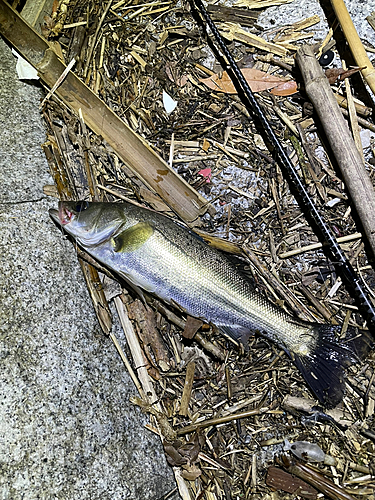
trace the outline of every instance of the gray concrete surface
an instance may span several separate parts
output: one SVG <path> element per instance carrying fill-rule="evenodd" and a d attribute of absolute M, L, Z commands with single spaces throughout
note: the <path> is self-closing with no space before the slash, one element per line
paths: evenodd
<path fill-rule="evenodd" d="M 316 15 L 320 16 L 320 22 L 307 30 L 315 33 L 316 40 L 323 40 L 328 32 L 328 26 L 325 15 L 319 1 L 315 0 L 294 0 L 293 2 L 269 8 L 259 16 L 258 23 L 266 29 L 273 31 L 276 26 L 288 25 L 294 23 L 311 16 Z M 375 44 L 375 32 L 366 19 L 375 9 L 375 0 L 345 0 L 345 4 L 357 31 L 361 39 L 372 44 Z M 373 57 L 372 53 L 368 53 L 371 60 Z M 327 0 L 322 1 L 327 3 Z"/>
<path fill-rule="evenodd" d="M 137 393 L 111 341 L 103 336 L 99 328 L 73 248 L 49 219 L 48 208 L 57 204 L 56 200 L 43 196 L 42 185 L 52 183 L 40 145 L 45 141 L 45 132 L 37 109 L 42 95 L 38 87 L 18 81 L 15 71 L 15 60 L 8 47 L 0 39 L 0 357 L 0 500 L 60 499 L 65 500 L 138 500 L 157 499 L 175 487 L 172 471 L 166 464 L 159 439 L 144 428 L 146 418 L 129 401 L 129 396 Z"/>

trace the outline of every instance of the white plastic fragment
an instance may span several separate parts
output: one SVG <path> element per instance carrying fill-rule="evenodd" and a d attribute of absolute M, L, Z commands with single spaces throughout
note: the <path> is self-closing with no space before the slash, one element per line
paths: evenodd
<path fill-rule="evenodd" d="M 12 48 L 12 52 L 17 58 L 16 69 L 19 80 L 38 80 L 39 78 L 38 74 L 36 69 L 23 58 L 13 49 Z"/>
<path fill-rule="evenodd" d="M 177 106 L 178 103 L 166 92 L 163 89 L 163 104 L 166 111 L 169 114 L 173 112 Z"/>
<path fill-rule="evenodd" d="M 341 199 L 336 197 L 337 198 L 334 198 L 330 200 L 326 203 L 326 206 L 330 208 L 334 207 L 334 206 L 342 201 Z"/>
<path fill-rule="evenodd" d="M 296 456 L 301 459 L 312 462 L 323 462 L 328 465 L 336 465 L 336 460 L 335 458 L 325 454 L 324 452 L 317 444 L 303 441 L 297 441 L 291 444 L 286 438 L 284 441 L 284 451 L 290 451 Z"/>

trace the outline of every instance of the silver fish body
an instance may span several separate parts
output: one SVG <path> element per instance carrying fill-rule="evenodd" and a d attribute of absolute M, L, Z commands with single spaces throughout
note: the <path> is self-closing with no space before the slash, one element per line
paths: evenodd
<path fill-rule="evenodd" d="M 82 202 L 60 202 L 59 211 L 50 210 L 51 215 L 76 241 L 80 246 L 101 263 L 107 266 L 133 285 L 153 294 L 168 303 L 177 304 L 190 315 L 208 322 L 237 339 L 243 339 L 255 332 L 269 339 L 286 351 L 300 370 L 312 390 L 319 400 L 333 406 L 343 397 L 343 380 L 342 367 L 356 360 L 350 346 L 339 346 L 335 339 L 335 327 L 304 322 L 289 315 L 283 310 L 275 306 L 256 291 L 250 280 L 225 255 L 209 246 L 196 234 L 166 217 L 152 211 L 127 203 L 90 203 Z"/>

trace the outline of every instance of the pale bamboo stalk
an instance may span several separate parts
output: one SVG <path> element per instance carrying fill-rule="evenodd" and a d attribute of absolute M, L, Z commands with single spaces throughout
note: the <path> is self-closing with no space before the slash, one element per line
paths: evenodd
<path fill-rule="evenodd" d="M 375 70 L 364 48 L 350 16 L 343 0 L 331 0 L 331 4 L 334 10 L 341 27 L 357 65 L 362 68 L 361 73 L 374 94 L 375 94 Z"/>
<path fill-rule="evenodd" d="M 129 318 L 124 304 L 119 295 L 113 299 L 119 316 L 120 321 L 126 337 L 132 356 L 135 367 L 137 373 L 148 401 L 151 405 L 158 400 L 145 364 L 145 359 L 132 324 Z M 158 405 L 155 405 L 158 410 Z"/>
<path fill-rule="evenodd" d="M 351 89 L 349 78 L 345 78 L 345 87 L 348 105 L 348 109 L 351 127 L 352 132 L 354 141 L 356 145 L 358 151 L 364 163 L 364 157 L 362 144 L 360 136 L 360 130 L 358 122 L 358 119 L 354 103 L 354 101 Z M 347 68 L 345 61 L 343 59 L 342 64 L 343 69 L 346 70 Z"/>
<path fill-rule="evenodd" d="M 141 385 L 128 359 L 119 342 L 117 338 L 113 333 L 112 330 L 109 334 L 109 335 L 117 350 L 127 370 L 128 370 L 129 374 L 133 381 L 141 397 L 141 398 L 145 399 L 145 394 Z"/>
<path fill-rule="evenodd" d="M 320 243 L 315 243 L 303 247 L 297 248 L 293 250 L 279 254 L 278 257 L 284 259 L 313 250 L 320 249 L 323 245 Z M 342 243 L 350 241 L 361 238 L 363 234 L 359 233 L 355 233 L 353 234 L 337 238 L 337 243 Z"/>

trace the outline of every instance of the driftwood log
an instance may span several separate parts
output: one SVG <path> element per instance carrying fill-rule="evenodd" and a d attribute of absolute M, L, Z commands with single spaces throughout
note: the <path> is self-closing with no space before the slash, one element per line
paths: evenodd
<path fill-rule="evenodd" d="M 343 117 L 328 81 L 314 54 L 312 46 L 304 45 L 297 52 L 296 59 L 301 71 L 304 80 L 307 95 L 313 104 L 321 122 L 328 140 L 331 147 L 356 210 L 373 253 L 375 256 L 375 194 L 373 186 L 364 164 L 355 144 L 347 123 Z"/>

